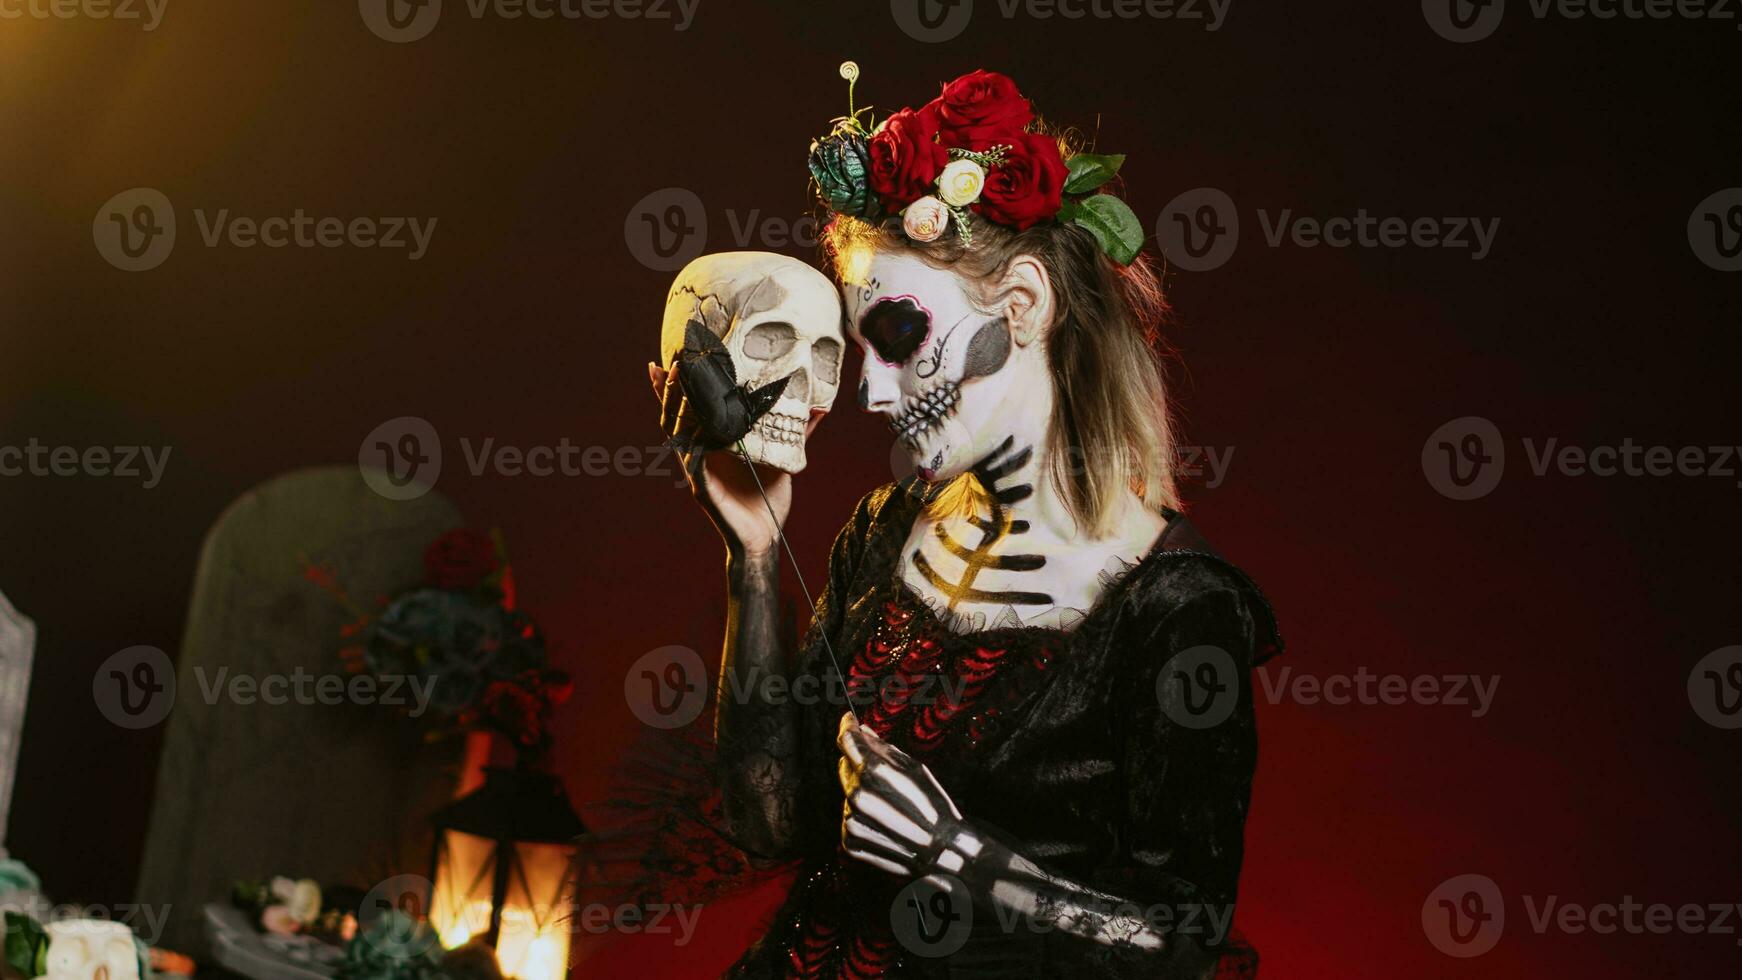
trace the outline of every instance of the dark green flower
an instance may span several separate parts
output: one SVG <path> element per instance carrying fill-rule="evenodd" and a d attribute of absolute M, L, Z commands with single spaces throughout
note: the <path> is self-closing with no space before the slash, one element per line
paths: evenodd
<path fill-rule="evenodd" d="M 831 210 L 840 214 L 874 220 L 879 216 L 880 206 L 869 185 L 869 153 L 867 140 L 861 134 L 842 129 L 813 142 L 807 163 L 819 198 Z"/>

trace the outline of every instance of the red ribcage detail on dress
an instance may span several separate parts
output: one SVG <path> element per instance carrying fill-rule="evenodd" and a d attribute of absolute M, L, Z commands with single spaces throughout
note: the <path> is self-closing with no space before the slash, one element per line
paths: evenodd
<path fill-rule="evenodd" d="M 855 980 L 869 980 L 885 977 L 894 958 L 893 935 L 875 937 L 862 933 L 853 937 L 846 960 L 842 965 L 840 977 Z"/>
<path fill-rule="evenodd" d="M 997 674 L 1007 653 L 1005 649 L 977 648 L 963 656 L 957 665 L 953 676 L 938 678 L 927 704 L 914 718 L 913 733 L 916 747 L 928 753 L 939 745 L 953 718 L 977 702 L 987 686 Z"/>
<path fill-rule="evenodd" d="M 822 921 L 820 917 L 813 917 L 801 931 L 788 955 L 788 977 L 798 980 L 821 980 L 830 976 L 828 968 L 831 956 L 835 949 L 838 932 L 833 921 Z"/>

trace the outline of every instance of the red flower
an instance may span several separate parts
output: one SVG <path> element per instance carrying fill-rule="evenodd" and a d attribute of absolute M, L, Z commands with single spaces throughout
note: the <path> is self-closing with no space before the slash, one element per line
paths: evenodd
<path fill-rule="evenodd" d="M 943 145 L 949 147 L 983 151 L 994 145 L 1015 143 L 1034 116 L 1030 102 L 1021 96 L 1014 82 L 1007 76 L 981 69 L 963 76 L 944 86 L 942 93 L 933 103 L 938 109 Z"/>
<path fill-rule="evenodd" d="M 1004 162 L 989 172 L 979 200 L 971 207 L 988 220 L 1024 230 L 1057 214 L 1061 206 L 1063 186 L 1069 173 L 1055 138 L 1037 134 L 1022 134 L 1016 137 Z"/>
<path fill-rule="evenodd" d="M 948 160 L 946 148 L 937 142 L 939 119 L 934 104 L 917 109 L 903 109 L 890 116 L 869 141 L 869 182 L 888 208 L 896 210 L 931 192 L 931 187 Z"/>
<path fill-rule="evenodd" d="M 499 567 L 495 544 L 488 534 L 468 528 L 461 528 L 446 533 L 429 546 L 423 558 L 427 584 L 437 588 L 464 591 L 476 588 Z"/>

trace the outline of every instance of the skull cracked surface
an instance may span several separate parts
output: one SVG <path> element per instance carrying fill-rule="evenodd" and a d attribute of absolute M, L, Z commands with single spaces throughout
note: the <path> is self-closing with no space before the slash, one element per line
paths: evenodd
<path fill-rule="evenodd" d="M 750 392 L 787 378 L 779 398 L 744 436 L 744 449 L 754 461 L 791 473 L 801 472 L 806 464 L 805 444 L 812 422 L 830 410 L 838 392 L 844 347 L 840 301 L 834 286 L 823 274 L 800 260 L 772 252 L 721 252 L 697 258 L 679 273 L 668 295 L 661 335 L 661 363 L 668 371 L 684 344 L 689 323 L 699 322 L 728 349 L 740 388 Z"/>

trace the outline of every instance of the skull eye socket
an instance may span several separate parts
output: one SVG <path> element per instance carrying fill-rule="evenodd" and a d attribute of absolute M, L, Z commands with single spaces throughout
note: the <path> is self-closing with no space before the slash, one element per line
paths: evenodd
<path fill-rule="evenodd" d="M 865 314 L 860 323 L 860 333 L 881 359 L 892 364 L 904 364 L 927 338 L 930 326 L 930 314 L 912 298 L 904 297 L 880 300 Z"/>
<path fill-rule="evenodd" d="M 838 383 L 840 372 L 842 349 L 841 343 L 831 338 L 823 338 L 812 345 L 813 362 L 818 379 L 825 384 L 832 386 Z"/>
<path fill-rule="evenodd" d="M 797 332 L 793 325 L 784 322 L 772 321 L 758 324 L 751 328 L 745 338 L 743 352 L 746 357 L 757 360 L 772 360 L 788 353 L 796 344 Z"/>

